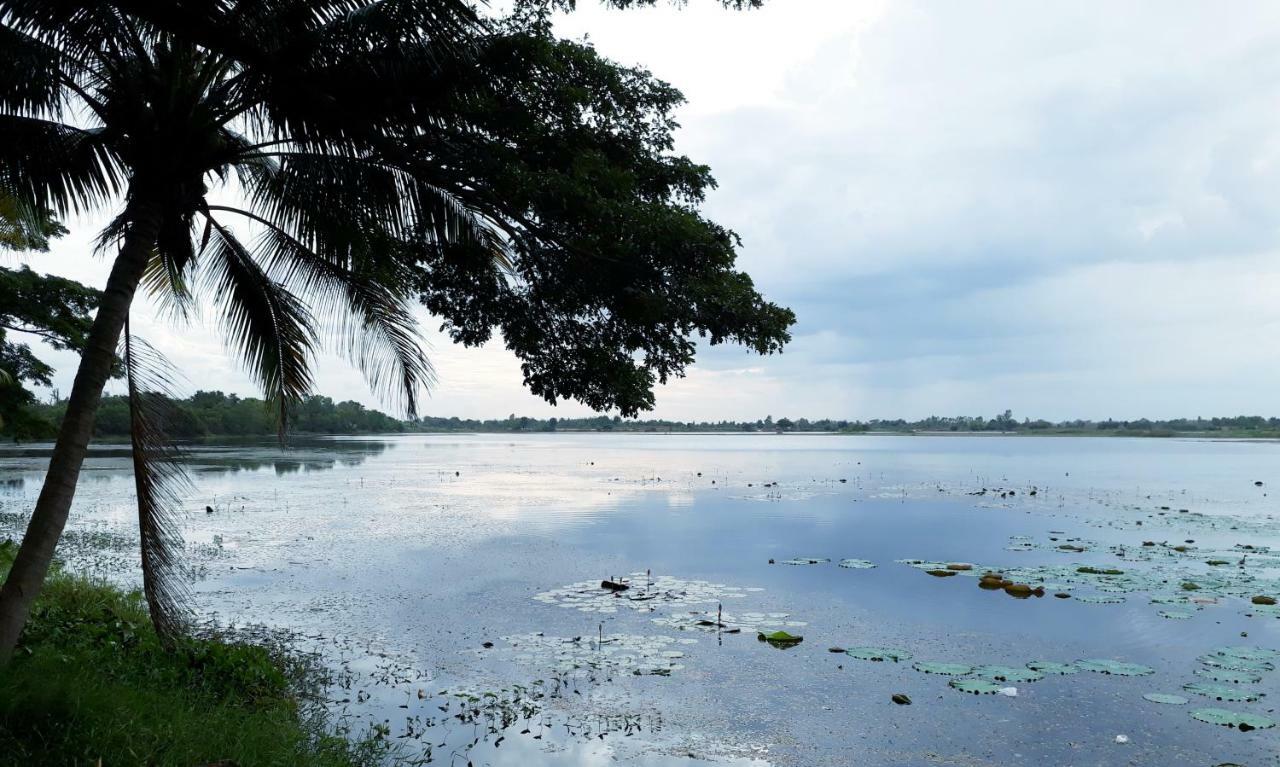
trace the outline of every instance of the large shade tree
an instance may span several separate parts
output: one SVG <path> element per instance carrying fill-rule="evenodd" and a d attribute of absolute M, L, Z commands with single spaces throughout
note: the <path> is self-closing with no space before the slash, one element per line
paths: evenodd
<path fill-rule="evenodd" d="M 311 357 L 321 337 L 332 330 L 368 378 L 410 412 L 430 375 L 409 307 L 420 300 L 458 343 L 482 344 L 497 334 L 522 361 L 526 385 L 552 403 L 567 398 L 630 415 L 652 406 L 654 386 L 691 364 L 698 336 L 773 353 L 787 340 L 793 314 L 764 300 L 735 264 L 736 237 L 697 212 L 711 179 L 708 169 L 671 151 L 678 92 L 643 71 L 616 66 L 586 45 L 559 40 L 552 33 L 548 14 L 572 1 L 518 2 L 508 18 L 484 17 L 459 0 L 203 0 L 91 2 L 0 0 L 0 95 L 0 180 L 25 203 L 64 213 L 118 210 L 100 241 L 113 262 L 34 514 L 0 598 L 0 660 L 12 651 L 65 524 L 102 390 L 122 334 L 131 398 L 145 404 L 147 348 L 127 336 L 128 311 L 139 287 L 179 313 L 200 299 L 218 306 L 225 334 L 276 406 L 283 430 L 290 406 L 311 391 Z M 174 501 L 166 451 L 145 440 L 156 420 L 140 406 L 133 429 L 145 573 L 160 576 L 174 562 L 163 511 Z M 159 576 L 147 593 L 153 613 L 171 613 L 176 592 Z M 651 4 L 642 0 L 610 0 L 616 6 Z"/>

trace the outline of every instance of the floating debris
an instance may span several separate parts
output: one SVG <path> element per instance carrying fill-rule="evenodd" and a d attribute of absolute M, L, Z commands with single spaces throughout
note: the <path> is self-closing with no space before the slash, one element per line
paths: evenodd
<path fill-rule="evenodd" d="M 898 693 L 892 695 L 891 699 L 895 704 L 902 705 L 911 705 L 911 699 L 905 694 Z"/>

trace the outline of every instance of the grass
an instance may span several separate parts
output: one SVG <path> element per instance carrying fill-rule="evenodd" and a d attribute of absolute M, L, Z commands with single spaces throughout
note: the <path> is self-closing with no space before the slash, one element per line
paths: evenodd
<path fill-rule="evenodd" d="M 325 677 L 317 663 L 283 645 L 256 644 L 225 636 L 192 638 L 166 650 L 154 634 L 141 596 L 104 583 L 54 571 L 41 592 L 12 663 L 0 671 L 0 765 L 178 765 L 347 767 L 380 764 L 388 755 L 378 739 L 352 740 L 330 732 L 332 725 L 317 702 Z M 0 576 L 7 572 L 17 546 L 9 541 L 0 544 Z"/>

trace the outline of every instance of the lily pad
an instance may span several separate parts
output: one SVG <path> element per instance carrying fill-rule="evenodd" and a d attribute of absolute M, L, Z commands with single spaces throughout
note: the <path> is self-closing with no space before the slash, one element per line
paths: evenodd
<path fill-rule="evenodd" d="M 1261 680 L 1261 675 L 1253 672 L 1213 667 L 1196 669 L 1194 673 L 1200 676 L 1206 677 L 1215 681 L 1231 684 L 1252 684 Z"/>
<path fill-rule="evenodd" d="M 866 660 L 875 662 L 890 661 L 896 662 L 908 660 L 913 656 L 909 651 L 890 648 L 876 647 L 854 647 L 846 650 L 847 654 L 855 659 Z"/>
<path fill-rule="evenodd" d="M 1068 675 L 1077 673 L 1081 671 L 1080 667 L 1074 664 L 1066 663 L 1067 664 L 1050 661 L 1033 661 L 1025 665 L 1029 668 L 1046 674 L 1063 675 Z"/>
<path fill-rule="evenodd" d="M 973 667 L 968 665 L 963 664 L 939 662 L 921 662 L 913 663 L 913 668 L 924 673 L 951 676 L 964 676 L 973 673 Z"/>
<path fill-rule="evenodd" d="M 760 632 L 757 637 L 759 641 L 768 643 L 772 646 L 780 648 L 788 648 L 796 646 L 803 641 L 803 637 L 779 630 L 768 634 Z"/>
<path fill-rule="evenodd" d="M 1262 660 L 1255 660 L 1212 654 L 1197 657 L 1198 661 L 1208 666 L 1257 673 L 1272 671 L 1276 667 L 1272 663 Z"/>
<path fill-rule="evenodd" d="M 984 679 L 972 677 L 962 677 L 951 679 L 948 684 L 952 688 L 960 691 L 977 695 L 987 694 L 992 695 L 999 693 L 1004 686 L 1000 683 Z"/>
<path fill-rule="evenodd" d="M 1120 604 L 1126 601 L 1124 597 L 1114 596 L 1092 595 L 1075 597 L 1077 602 L 1092 604 Z"/>
<path fill-rule="evenodd" d="M 1153 674 L 1155 669 L 1138 664 L 1122 662 L 1106 659 L 1087 659 L 1076 661 L 1076 665 L 1085 670 L 1105 674 L 1121 676 L 1143 676 Z"/>
<path fill-rule="evenodd" d="M 1212 724 L 1229 727 L 1236 727 L 1244 731 L 1274 727 L 1276 723 L 1267 717 L 1245 712 L 1238 712 L 1215 708 L 1194 709 L 1191 713 L 1192 717 L 1200 721 Z"/>
<path fill-rule="evenodd" d="M 1184 705 L 1189 701 L 1185 697 L 1173 694 L 1159 693 L 1147 693 L 1142 697 L 1151 702 L 1170 705 Z"/>
<path fill-rule="evenodd" d="M 1002 682 L 1031 682 L 1038 681 L 1044 678 L 1044 673 L 1025 667 L 1015 667 L 996 665 L 983 665 L 974 668 L 973 675 Z"/>
<path fill-rule="evenodd" d="M 1249 660 L 1272 660 L 1280 657 L 1280 651 L 1260 647 L 1242 646 L 1228 646 L 1215 649 L 1214 653 L 1218 655 L 1229 656 Z"/>
<path fill-rule="evenodd" d="M 840 560 L 838 567 L 849 569 L 870 569 L 876 567 L 875 563 L 862 559 L 851 559 L 848 558 Z"/>
<path fill-rule="evenodd" d="M 1186 620 L 1192 618 L 1194 613 L 1190 611 L 1180 610 L 1162 610 L 1157 612 L 1161 618 L 1176 620 Z"/>
<path fill-rule="evenodd" d="M 780 564 L 793 565 L 812 565 L 826 563 L 832 561 L 828 558 L 799 557 L 781 561 Z"/>
<path fill-rule="evenodd" d="M 1189 692 L 1222 701 L 1235 702 L 1253 702 L 1259 700 L 1260 694 L 1255 692 L 1244 690 L 1223 685 L 1202 683 L 1188 683 L 1182 688 Z"/>

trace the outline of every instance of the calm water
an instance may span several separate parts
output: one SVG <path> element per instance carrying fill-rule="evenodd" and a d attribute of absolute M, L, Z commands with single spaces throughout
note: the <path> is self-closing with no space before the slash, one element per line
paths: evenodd
<path fill-rule="evenodd" d="M 197 448 L 185 530 L 199 611 L 226 624 L 295 628 L 342 673 L 332 704 L 357 727 L 380 722 L 405 751 L 444 764 L 671 764 L 1206 765 L 1279 763 L 1280 729 L 1243 732 L 1194 720 L 1191 711 L 1208 707 L 1269 715 L 1280 670 L 1223 685 L 1258 701 L 1223 702 L 1182 690 L 1189 683 L 1218 684 L 1196 658 L 1228 644 L 1280 649 L 1280 621 L 1246 597 L 1277 592 L 1280 561 L 1257 547 L 1280 547 L 1280 520 L 1271 483 L 1280 483 L 1280 444 L 1268 443 L 1067 438 L 579 435 L 413 436 L 313 441 L 285 451 L 254 445 Z M 73 565 L 119 579 L 135 579 L 128 454 L 108 447 L 96 453 L 82 483 L 63 553 Z M 914 661 L 1008 665 L 1105 658 L 1148 666 L 1155 673 L 1131 678 L 1086 672 L 1007 683 L 1017 694 L 969 695 L 948 686 L 948 677 L 914 670 Z M 46 451 L 37 446 L 0 451 L 0 536 L 20 529 L 38 491 Z M 1013 569 L 1042 577 L 1049 594 L 1024 600 L 977 588 L 976 571 Z M 867 646 L 907 651 L 911 660 L 874 662 L 828 651 Z M 933 577 L 903 559 L 976 564 L 960 577 Z M 756 640 L 756 625 L 804 636 L 803 644 L 782 650 Z M 1074 574 L 1086 565 L 1125 570 L 1125 585 Z M 740 634 L 696 628 L 721 605 Z M 630 592 L 613 599 L 594 584 L 636 572 Z M 460 687 L 477 697 L 477 715 L 458 718 Z M 1143 700 L 1152 691 L 1182 695 L 1187 705 L 1163 705 Z M 838 568 L 845 558 L 869 560 L 874 569 Z M 832 560 L 810 565 L 781 564 L 797 556 Z M 894 705 L 894 693 L 907 694 L 913 705 Z"/>

